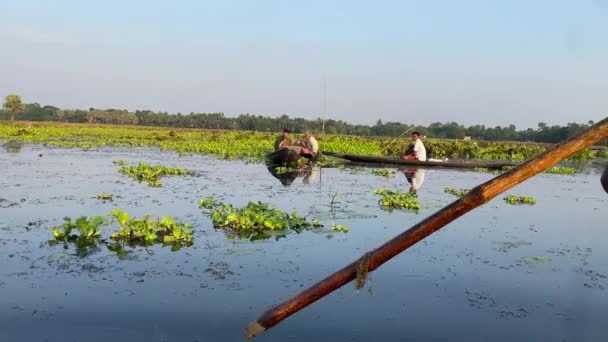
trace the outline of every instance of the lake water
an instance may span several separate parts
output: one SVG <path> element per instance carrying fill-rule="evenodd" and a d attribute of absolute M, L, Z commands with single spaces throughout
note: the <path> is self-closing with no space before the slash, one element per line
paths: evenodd
<path fill-rule="evenodd" d="M 419 212 L 381 210 L 372 190 L 382 188 L 407 191 L 410 185 L 401 171 L 389 179 L 362 172 L 324 168 L 310 178 L 298 177 L 287 187 L 269 173 L 265 165 L 220 160 L 198 155 L 181 157 L 154 149 L 51 149 L 40 146 L 25 146 L 19 149 L 0 148 L 0 341 L 188 341 L 242 341 L 246 325 L 271 306 L 295 294 L 361 256 L 456 199 L 443 191 L 444 187 L 470 188 L 493 177 L 490 173 L 454 170 L 426 170 L 418 195 L 423 207 Z M 255 339 L 261 341 L 608 341 L 608 196 L 600 186 L 598 171 L 591 169 L 574 176 L 541 174 L 505 194 L 535 196 L 537 205 L 510 206 L 500 197 L 470 213 L 388 262 L 370 275 L 370 282 L 359 292 L 350 283 Z M 62 218 L 108 214 L 116 207 L 135 215 L 169 215 L 194 225 L 194 246 L 174 252 L 162 247 L 136 248 L 125 261 L 104 249 L 83 258 L 46 242 L 52 237 L 48 228 L 62 223 Z M 200 198 L 214 196 L 222 202 L 243 205 L 250 201 L 264 201 L 279 209 L 319 218 L 327 227 L 334 223 L 349 226 L 349 233 L 333 233 L 328 229 L 289 234 L 285 239 L 250 242 L 231 238 L 223 231 L 214 229 L 207 213 L 197 207 Z M 112 161 L 119 159 L 195 169 L 195 176 L 161 178 L 163 187 L 154 189 L 120 174 Z M 102 192 L 112 193 L 115 200 L 103 203 L 95 198 Z"/>

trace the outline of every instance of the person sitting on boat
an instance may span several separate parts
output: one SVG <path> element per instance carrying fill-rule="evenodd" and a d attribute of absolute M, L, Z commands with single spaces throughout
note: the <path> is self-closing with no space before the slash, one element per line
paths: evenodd
<path fill-rule="evenodd" d="M 318 143 L 311 132 L 307 131 L 305 134 L 305 141 L 301 141 L 300 143 L 302 147 L 301 151 L 301 155 L 304 157 L 309 158 L 316 158 L 318 153 Z"/>
<path fill-rule="evenodd" d="M 275 141 L 274 147 L 274 151 L 277 151 L 283 148 L 289 147 L 292 144 L 291 139 L 290 131 L 286 128 L 284 128 L 281 135 L 278 136 Z"/>
<path fill-rule="evenodd" d="M 412 138 L 414 141 L 413 148 L 410 149 L 404 154 L 403 159 L 408 160 L 414 160 L 425 161 L 427 160 L 426 155 L 426 149 L 421 139 L 421 134 L 417 131 L 412 132 Z"/>

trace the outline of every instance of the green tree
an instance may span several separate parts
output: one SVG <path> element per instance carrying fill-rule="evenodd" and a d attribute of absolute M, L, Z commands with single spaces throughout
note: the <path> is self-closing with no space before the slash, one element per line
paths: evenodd
<path fill-rule="evenodd" d="M 7 110 L 11 113 L 11 121 L 14 121 L 14 117 L 15 113 L 22 110 L 23 108 L 23 104 L 20 96 L 12 94 L 6 96 L 5 101 L 3 105 L 3 108 Z"/>

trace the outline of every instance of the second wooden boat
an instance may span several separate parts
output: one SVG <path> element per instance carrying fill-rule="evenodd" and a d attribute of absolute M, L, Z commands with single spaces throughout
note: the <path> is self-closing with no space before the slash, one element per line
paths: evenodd
<path fill-rule="evenodd" d="M 408 165 L 413 166 L 436 167 L 461 168 L 478 168 L 499 169 L 505 167 L 518 165 L 520 162 L 508 161 L 482 161 L 478 160 L 474 161 L 457 160 L 439 161 L 429 161 L 409 160 L 405 160 L 401 158 L 364 155 L 347 154 L 324 151 L 325 155 L 331 156 L 355 162 L 383 164 Z"/>

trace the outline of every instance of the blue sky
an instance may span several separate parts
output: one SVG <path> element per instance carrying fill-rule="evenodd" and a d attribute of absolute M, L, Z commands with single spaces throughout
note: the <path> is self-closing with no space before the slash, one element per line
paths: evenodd
<path fill-rule="evenodd" d="M 323 79 L 327 85 L 326 116 L 358 123 L 373 123 L 378 119 L 419 124 L 441 121 L 455 121 L 467 124 L 506 125 L 514 122 L 519 128 L 534 127 L 541 121 L 558 124 L 600 119 L 608 115 L 608 0 L 552 1 L 537 0 L 473 1 L 156 1 L 66 1 L 0 0 L 0 96 L 18 92 L 26 101 L 68 108 L 109 108 L 146 109 L 174 112 L 223 112 L 230 116 L 245 113 L 315 117 L 323 116 Z"/>

